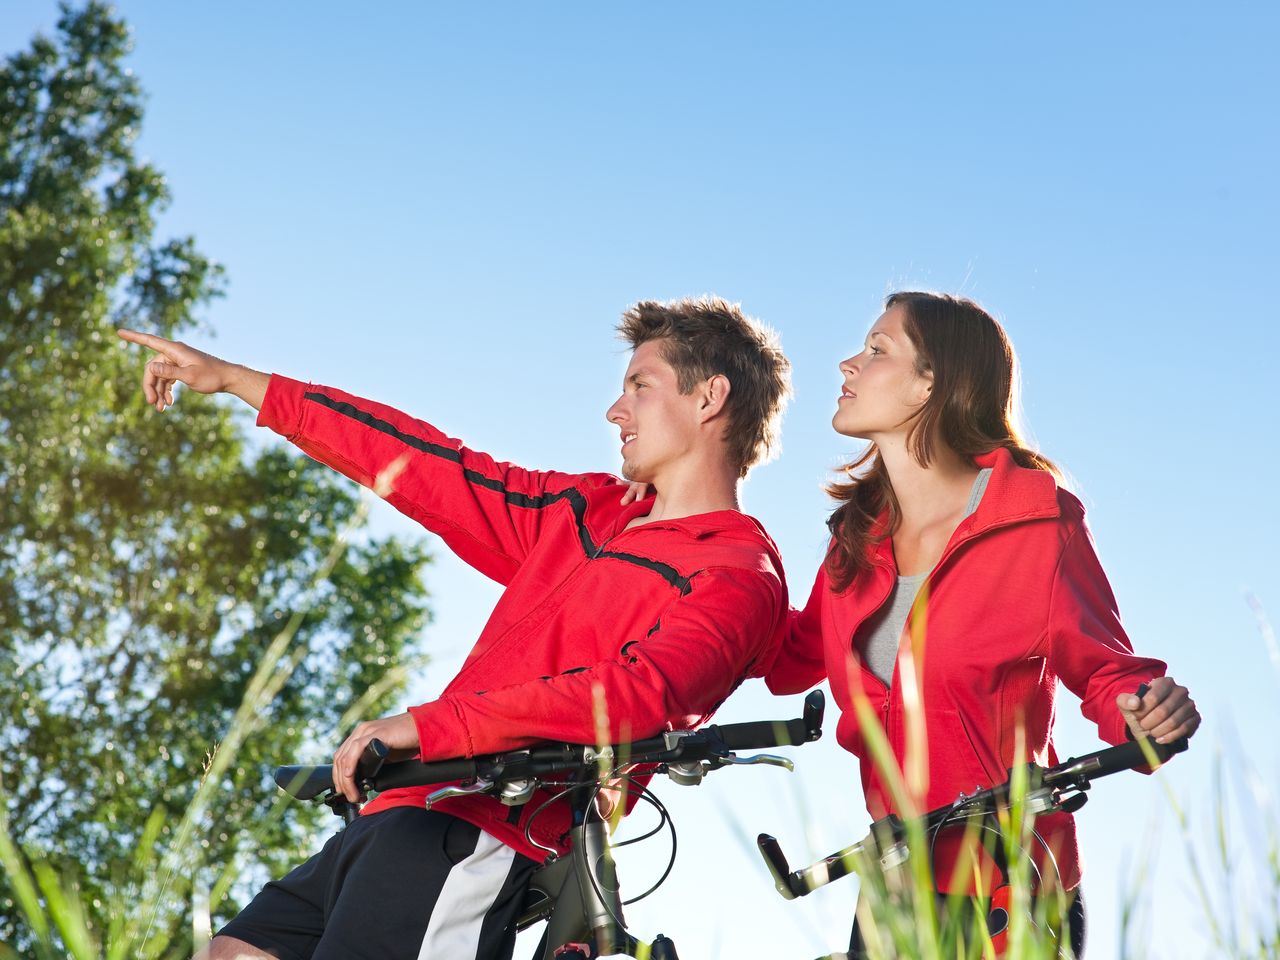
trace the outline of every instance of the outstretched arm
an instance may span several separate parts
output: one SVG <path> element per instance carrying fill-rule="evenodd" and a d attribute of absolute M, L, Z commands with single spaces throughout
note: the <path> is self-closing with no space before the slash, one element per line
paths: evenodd
<path fill-rule="evenodd" d="M 206 394 L 225 392 L 237 396 L 256 409 L 261 408 L 270 379 L 268 375 L 241 365 L 232 363 L 195 349 L 183 343 L 144 333 L 124 329 L 116 331 L 122 339 L 151 349 L 156 355 L 146 365 L 143 380 L 143 389 L 145 400 L 160 412 L 175 403 L 173 391 L 174 384 L 180 382 L 199 393 Z"/>
<path fill-rule="evenodd" d="M 157 355 L 147 363 L 143 384 L 145 400 L 161 411 L 174 402 L 173 385 L 178 381 L 201 393 L 231 392 L 261 412 L 256 423 L 279 433 L 310 456 L 375 491 L 395 507 L 441 537 L 465 561 L 499 582 L 507 584 L 543 531 L 545 517 L 570 512 L 576 519 L 580 542 L 585 501 L 581 488 L 612 480 L 604 475 L 585 476 L 526 470 L 471 449 L 431 425 L 384 405 L 329 388 L 266 374 L 219 359 L 184 344 L 133 331 L 120 330 L 120 338 L 152 349 Z"/>

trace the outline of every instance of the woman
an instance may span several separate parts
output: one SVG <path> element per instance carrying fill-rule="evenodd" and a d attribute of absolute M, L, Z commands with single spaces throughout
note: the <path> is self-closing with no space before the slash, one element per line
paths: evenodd
<path fill-rule="evenodd" d="M 1012 423 L 1015 356 L 1001 325 L 970 300 L 946 295 L 906 292 L 890 295 L 861 352 L 839 364 L 845 381 L 832 424 L 839 434 L 869 442 L 830 491 L 840 504 L 828 520 L 833 539 L 805 610 L 793 613 L 790 641 L 766 679 L 774 693 L 799 693 L 827 676 L 840 711 L 837 740 L 859 758 L 866 803 L 874 819 L 899 810 L 870 757 L 853 705 L 862 696 L 876 714 L 910 788 L 913 764 L 927 775 L 914 777 L 921 811 L 952 802 L 960 792 L 1001 782 L 1019 758 L 1056 762 L 1051 733 L 1057 679 L 1081 698 L 1083 712 L 1111 744 L 1146 734 L 1163 743 L 1195 731 L 1200 718 L 1185 689 L 1164 676 L 1165 663 L 1133 655 L 1075 497 L 1062 488 L 1054 464 L 1026 447 Z M 1041 817 L 1035 828 L 1056 862 L 1061 888 L 1074 891 L 1081 876 L 1072 816 L 1061 813 Z M 961 837 L 942 837 L 934 849 L 934 878 L 940 890 L 973 892 L 963 868 L 955 872 Z M 1075 895 L 1067 921 L 1077 957 L 1083 948 L 1083 901 Z M 850 955 L 863 957 L 861 933 L 855 921 Z"/>

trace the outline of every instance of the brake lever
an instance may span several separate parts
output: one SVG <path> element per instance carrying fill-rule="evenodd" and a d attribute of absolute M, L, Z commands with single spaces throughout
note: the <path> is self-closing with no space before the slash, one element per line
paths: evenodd
<path fill-rule="evenodd" d="M 789 759 L 781 756 L 769 754 L 759 754 L 748 757 L 740 757 L 732 752 L 725 757 L 717 759 L 719 763 L 726 765 L 767 765 L 780 767 L 794 773 L 794 763 Z"/>
<path fill-rule="evenodd" d="M 430 810 L 432 804 L 438 804 L 440 800 L 446 800 L 454 796 L 472 796 L 493 790 L 493 780 L 477 780 L 471 783 L 456 783 L 452 786 L 439 788 L 430 792 L 425 798 L 426 809 Z"/>
<path fill-rule="evenodd" d="M 469 784 L 460 784 L 444 787 L 429 794 L 424 801 L 426 809 L 430 810 L 433 805 L 441 800 L 456 797 L 470 796 L 487 792 L 493 788 L 495 782 L 481 778 Z"/>

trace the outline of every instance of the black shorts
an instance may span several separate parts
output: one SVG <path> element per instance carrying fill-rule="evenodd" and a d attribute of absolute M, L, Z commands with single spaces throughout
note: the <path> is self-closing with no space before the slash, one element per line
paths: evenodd
<path fill-rule="evenodd" d="M 242 912 L 218 932 L 235 937 L 285 960 L 417 960 L 422 957 L 510 958 L 514 949 L 516 921 L 535 862 L 468 823 L 447 815 L 418 808 L 394 808 L 358 819 L 327 842 L 322 851 L 282 879 L 268 883 Z"/>

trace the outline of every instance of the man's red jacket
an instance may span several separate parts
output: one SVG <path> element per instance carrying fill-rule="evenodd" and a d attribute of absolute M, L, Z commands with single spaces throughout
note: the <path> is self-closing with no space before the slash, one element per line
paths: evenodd
<path fill-rule="evenodd" d="M 897 575 L 891 540 L 881 540 L 874 554 L 874 567 L 840 593 L 833 593 L 822 570 L 804 610 L 792 612 L 790 635 L 766 681 L 775 694 L 803 691 L 827 676 L 840 711 L 837 741 L 860 758 L 862 783 L 869 812 L 875 819 L 899 810 L 873 762 L 854 711 L 854 698 L 864 695 L 881 724 L 900 769 L 909 767 L 911 713 L 924 720 L 927 780 L 920 812 L 952 803 L 959 794 L 1003 782 L 1017 757 L 1020 734 L 1024 738 L 1022 758 L 1045 764 L 1057 763 L 1052 734 L 1057 680 L 1079 697 L 1084 715 L 1097 724 L 1101 739 L 1113 744 L 1126 740 L 1126 725 L 1115 698 L 1166 672 L 1164 662 L 1134 655 L 1083 519 L 1083 506 L 1047 472 L 1019 467 L 1003 448 L 976 461 L 994 470 L 977 511 L 960 523 L 921 591 L 927 591 L 924 624 L 908 622 L 892 684 L 887 686 L 861 662 L 853 641 L 859 627 L 887 600 Z M 1053 849 L 1065 888 L 1078 885 L 1080 869 L 1074 822 L 1068 814 L 1041 817 L 1037 829 Z M 935 880 L 946 890 L 955 854 L 953 845 L 941 841 L 935 852 Z M 919 684 L 906 684 L 900 673 L 905 650 Z M 923 638 L 912 654 L 912 626 Z M 918 691 L 919 708 L 906 705 L 913 691 Z"/>
<path fill-rule="evenodd" d="M 775 546 L 756 520 L 732 510 L 624 527 L 649 510 L 650 502 L 619 506 L 624 487 L 613 475 L 536 472 L 499 462 L 396 410 L 328 387 L 308 385 L 273 375 L 257 422 L 278 432 L 311 456 L 376 491 L 402 512 L 441 537 L 458 556 L 506 588 L 458 675 L 436 700 L 412 708 L 424 761 L 509 750 L 543 740 L 597 743 L 602 720 L 613 743 L 703 723 L 744 678 L 765 674 L 781 642 L 788 607 L 781 563 Z M 545 855 L 524 837 L 528 817 L 547 797 L 543 793 L 514 813 L 490 797 L 444 800 L 437 808 L 474 824 L 521 852 L 538 860 Z M 563 851 L 569 813 L 556 803 L 535 818 L 530 829 L 535 841 Z M 398 806 L 420 806 L 430 787 L 386 791 L 365 807 L 366 814 Z"/>

